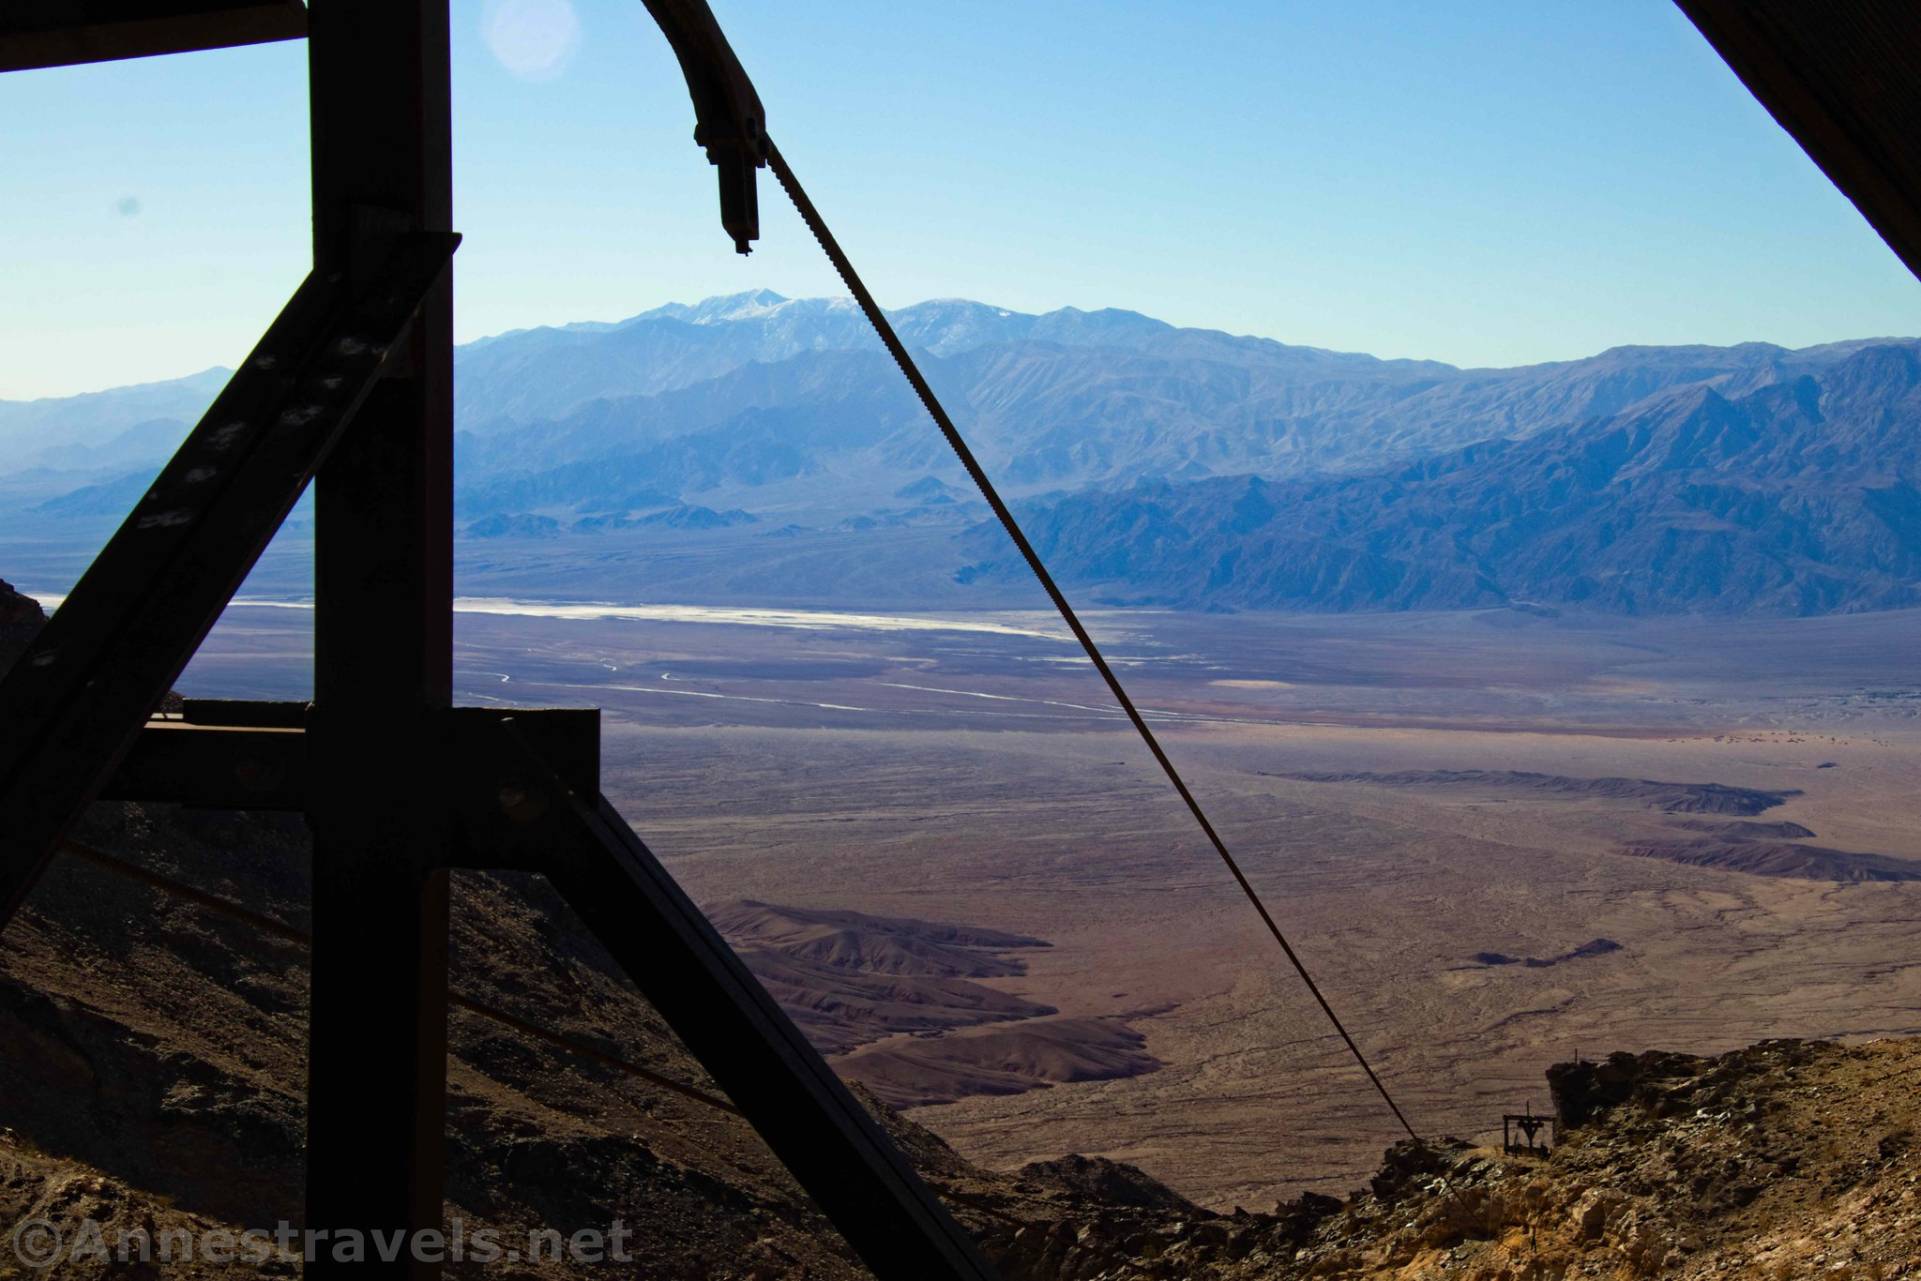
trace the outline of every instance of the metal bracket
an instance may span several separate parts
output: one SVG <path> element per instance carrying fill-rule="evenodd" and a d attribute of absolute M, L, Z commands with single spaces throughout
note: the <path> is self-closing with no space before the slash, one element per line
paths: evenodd
<path fill-rule="evenodd" d="M 679 59 L 696 114 L 695 140 L 718 171 L 722 223 L 741 255 L 751 253 L 751 242 L 759 238 L 756 170 L 768 162 L 764 111 L 754 87 L 704 0 L 643 0 Z"/>

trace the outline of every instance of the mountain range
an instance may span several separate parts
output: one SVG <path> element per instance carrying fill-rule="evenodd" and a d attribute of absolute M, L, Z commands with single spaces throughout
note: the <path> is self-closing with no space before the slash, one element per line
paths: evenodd
<path fill-rule="evenodd" d="M 1064 309 L 1037 316 L 964 300 L 933 300 L 890 313 L 936 389 L 1061 575 L 1106 599 L 1192 607 L 1355 609 L 1454 608 L 1533 602 L 1626 612 L 1755 610 L 1795 614 L 1916 604 L 1921 554 L 1915 339 L 1870 339 L 1795 350 L 1763 345 L 1616 348 L 1582 360 L 1493 370 L 1389 359 L 1175 326 L 1129 311 Z M 468 343 L 457 351 L 458 519 L 472 539 L 597 539 L 595 556 L 651 557 L 663 540 L 714 539 L 717 557 L 747 572 L 774 535 L 814 550 L 809 589 L 833 593 L 835 556 L 862 558 L 904 525 L 932 532 L 919 543 L 963 599 L 1016 576 L 1004 542 L 852 303 L 754 292 L 647 311 L 624 321 L 522 330 Z M 0 498 L 43 524 L 107 520 L 123 511 L 221 382 L 213 370 L 192 378 L 57 400 L 0 405 Z"/>
<path fill-rule="evenodd" d="M 1675 388 L 1620 413 L 1518 439 L 1494 438 L 1365 475 L 1269 480 L 1258 477 L 1142 482 L 1121 491 L 1088 491 L 1027 507 L 1022 524 L 1057 574 L 1099 586 L 1109 599 L 1190 607 L 1412 609 L 1555 602 L 1621 613 L 1758 612 L 1797 615 L 1921 605 L 1921 348 L 1909 344 L 1866 347 L 1827 368 L 1732 397 L 1704 384 Z M 968 539 L 986 557 L 963 574 L 1025 574 L 995 535 L 976 530 Z"/>

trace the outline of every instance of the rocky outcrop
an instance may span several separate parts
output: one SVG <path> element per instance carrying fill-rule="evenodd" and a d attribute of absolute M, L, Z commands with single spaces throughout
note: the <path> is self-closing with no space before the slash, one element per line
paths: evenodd
<path fill-rule="evenodd" d="M 1208 1217 L 1208 1213 L 1133 1165 L 1102 1158 L 1070 1154 L 1057 1159 L 1027 1163 L 1016 1174 L 1019 1185 L 1090 1203 L 1155 1211 L 1188 1218 Z"/>
<path fill-rule="evenodd" d="M 39 631 L 47 616 L 38 601 L 17 591 L 10 583 L 0 578 L 0 671 L 4 671 Z"/>
<path fill-rule="evenodd" d="M 1906 1040 L 1847 1047 L 1821 1042 L 1775 1041 L 1714 1058 L 1659 1052 L 1560 1065 L 1549 1075 L 1565 1129 L 1551 1155 L 1510 1154 L 1453 1140 L 1397 1143 L 1368 1187 L 1342 1201 L 1310 1193 L 1267 1214 L 1129 1216 L 1113 1208 L 1015 1227 L 990 1225 L 984 1237 L 1010 1278 L 1160 1278 L 1187 1281 L 1453 1281 L 1572 1281 L 1576 1278 L 1887 1278 L 1911 1275 L 1921 1266 L 1921 1168 L 1914 1136 L 1921 1128 L 1921 1106 L 1904 1083 L 1921 1071 L 1921 1042 Z"/>

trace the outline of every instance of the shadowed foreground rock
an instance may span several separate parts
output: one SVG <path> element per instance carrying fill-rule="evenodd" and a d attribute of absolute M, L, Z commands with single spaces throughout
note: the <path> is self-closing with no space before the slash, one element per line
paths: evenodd
<path fill-rule="evenodd" d="M 1451 1140 L 1390 1148 L 1379 1174 L 1345 1200 L 1309 1192 L 1266 1213 L 1211 1214 L 1132 1166 L 1082 1155 L 1032 1163 L 1011 1174 L 981 1169 L 859 1087 L 855 1089 L 1011 1281 L 1355 1278 L 1499 1281 L 1579 1277 L 1898 1278 L 1921 1266 L 1921 1165 L 1911 1138 L 1920 1124 L 1921 1040 L 1852 1045 L 1775 1041 L 1712 1059 L 1658 1052 L 1556 1067 L 1549 1080 L 1569 1127 L 1550 1158 L 1513 1156 Z M 250 938 L 243 927 L 70 865 L 57 870 L 0 952 L 0 1218 L 157 1231 L 264 1225 L 298 1217 L 305 960 L 297 946 Z M 462 1013 L 454 1021 L 448 1213 L 474 1228 L 575 1230 L 626 1221 L 641 1275 L 706 1281 L 818 1281 L 866 1274 L 740 1121 Z M 538 887 L 474 876 L 461 884 L 460 987 L 574 1038 L 698 1084 L 701 1073 Z M 154 815 L 129 805 L 95 813 L 86 833 L 217 892 L 253 891 L 256 903 L 299 925 L 305 878 L 298 833 L 257 820 Z M 547 1261 L 510 1270 L 514 1277 L 609 1275 L 608 1266 Z M 65 1279 L 153 1274 L 77 1260 L 45 1274 Z M 169 1267 L 169 1276 L 231 1275 L 230 1267 Z M 293 1264 L 275 1260 L 248 1273 L 293 1275 Z M 451 1275 L 492 1275 L 470 1262 Z"/>

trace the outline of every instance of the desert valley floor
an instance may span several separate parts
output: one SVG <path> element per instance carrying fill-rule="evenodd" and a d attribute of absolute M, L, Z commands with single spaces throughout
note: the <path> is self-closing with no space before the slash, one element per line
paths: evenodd
<path fill-rule="evenodd" d="M 1913 613 L 1789 621 L 1621 621 L 1505 610 L 1443 615 L 1295 616 L 1106 612 L 1092 620 L 1144 707 L 1330 997 L 1423 1131 L 1485 1137 L 1505 1112 L 1547 1108 L 1541 1073 L 1549 1062 L 1622 1048 L 1718 1051 L 1772 1036 L 1866 1037 L 1920 1031 L 1921 807 L 1921 687 Z M 1003 994 L 992 1020 L 842 1038 L 837 1061 L 973 1157 L 999 1167 L 1073 1151 L 1130 1160 L 1210 1206 L 1261 1206 L 1306 1187 L 1345 1191 L 1397 1132 L 1055 619 L 1040 612 L 914 616 L 550 607 L 471 601 L 457 617 L 462 700 L 603 706 L 606 792 L 694 896 L 749 932 L 785 929 L 779 909 L 831 909 L 997 930 L 976 948 L 991 959 L 961 987 Z M 302 697 L 310 614 L 290 605 L 235 605 L 179 685 L 187 695 Z"/>

